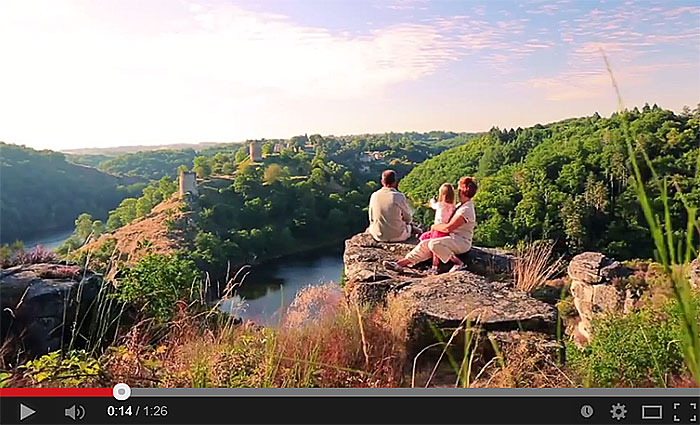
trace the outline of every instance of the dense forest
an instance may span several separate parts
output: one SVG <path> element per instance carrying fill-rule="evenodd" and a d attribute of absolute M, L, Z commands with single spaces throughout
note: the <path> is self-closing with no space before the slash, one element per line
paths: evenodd
<path fill-rule="evenodd" d="M 681 192 L 690 204 L 700 206 L 700 176 L 698 172 L 700 143 L 700 108 L 691 111 L 687 108 L 679 114 L 646 104 L 641 111 L 636 108 L 604 119 L 598 115 L 531 127 L 506 130 L 492 129 L 488 134 L 432 158 L 414 169 L 402 182 L 400 187 L 417 203 L 423 203 L 436 194 L 442 182 L 455 182 L 462 175 L 476 175 L 480 186 L 475 202 L 479 222 L 475 236 L 477 245 L 492 246 L 516 245 L 521 240 L 548 239 L 558 241 L 559 248 L 573 254 L 586 250 L 599 250 L 617 258 L 651 257 L 653 247 L 646 224 L 629 178 L 632 172 L 625 135 L 627 127 L 640 164 L 645 164 L 644 153 L 648 156 L 655 170 L 661 175 L 670 176 L 674 219 L 684 219 L 685 210 L 681 203 Z M 431 218 L 430 211 L 422 209 L 420 215 L 428 223 Z M 648 190 L 657 199 L 659 191 L 650 182 Z M 650 174 L 648 166 L 644 166 L 645 180 Z"/>
<path fill-rule="evenodd" d="M 31 238 L 49 232 L 71 228 L 78 214 L 87 212 L 96 217 L 107 217 L 107 212 L 117 206 L 123 198 L 140 193 L 143 187 L 136 179 L 119 177 L 101 172 L 93 168 L 68 162 L 64 154 L 47 150 L 39 151 L 22 146 L 0 143 L 0 242 L 9 243 L 17 239 Z"/>

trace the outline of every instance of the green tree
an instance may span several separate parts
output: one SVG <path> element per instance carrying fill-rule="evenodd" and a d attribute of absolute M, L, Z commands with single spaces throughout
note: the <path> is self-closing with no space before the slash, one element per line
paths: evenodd
<path fill-rule="evenodd" d="M 207 178 L 211 176 L 212 170 L 212 166 L 210 158 L 203 156 L 198 156 L 194 158 L 194 166 L 193 168 L 199 178 Z"/>
<path fill-rule="evenodd" d="M 173 256 L 154 254 L 149 254 L 131 267 L 122 269 L 123 277 L 117 286 L 119 299 L 123 302 L 136 305 L 146 317 L 151 317 L 163 322 L 171 319 L 177 302 L 181 300 L 189 303 L 198 296 L 198 290 L 190 291 L 192 287 L 197 288 L 202 283 L 194 263 L 190 260 Z"/>
<path fill-rule="evenodd" d="M 279 179 L 284 176 L 284 171 L 280 165 L 276 164 L 271 164 L 265 169 L 264 176 L 264 182 L 268 184 L 273 184 Z"/>

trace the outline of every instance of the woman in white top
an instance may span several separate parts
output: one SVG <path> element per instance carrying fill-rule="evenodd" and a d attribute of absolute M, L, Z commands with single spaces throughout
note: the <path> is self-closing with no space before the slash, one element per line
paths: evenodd
<path fill-rule="evenodd" d="M 456 256 L 470 250 L 472 245 L 472 239 L 476 221 L 475 212 L 472 200 L 477 191 L 477 185 L 472 177 L 463 177 L 459 180 L 458 189 L 460 203 L 448 223 L 433 224 L 431 231 L 445 232 L 448 236 L 421 240 L 417 246 L 402 259 L 397 262 L 391 261 L 385 261 L 383 266 L 396 271 L 402 271 L 405 266 L 411 267 L 421 262 L 433 257 L 433 266 L 430 270 L 429 274 L 436 274 L 439 261 L 454 263 L 450 271 L 464 270 L 464 263 Z"/>

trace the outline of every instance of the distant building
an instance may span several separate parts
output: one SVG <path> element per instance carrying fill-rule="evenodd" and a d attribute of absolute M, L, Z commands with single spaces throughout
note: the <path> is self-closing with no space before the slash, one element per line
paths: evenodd
<path fill-rule="evenodd" d="M 364 152 L 360 154 L 359 158 L 360 162 L 370 162 L 383 160 L 385 156 L 385 152 L 379 151 L 367 151 L 369 152 Z"/>
<path fill-rule="evenodd" d="M 198 195 L 198 191 L 196 181 L 196 173 L 192 171 L 182 171 L 179 176 L 179 193 L 180 197 L 184 197 L 185 194 L 189 193 L 196 196 Z"/>
<path fill-rule="evenodd" d="M 280 143 L 276 143 L 274 146 L 273 151 L 273 153 L 281 153 L 281 152 L 284 147 L 284 145 Z"/>
<path fill-rule="evenodd" d="M 249 153 L 251 161 L 256 162 L 261 161 L 262 159 L 262 145 L 260 142 L 254 141 L 255 142 L 250 142 L 249 149 Z"/>

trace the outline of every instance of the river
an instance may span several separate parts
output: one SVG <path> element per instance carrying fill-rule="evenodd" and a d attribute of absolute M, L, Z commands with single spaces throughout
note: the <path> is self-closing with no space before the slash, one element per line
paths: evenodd
<path fill-rule="evenodd" d="M 58 231 L 36 238 L 32 238 L 22 241 L 24 245 L 26 250 L 31 250 L 36 246 L 40 245 L 45 248 L 50 250 L 54 250 L 69 238 L 72 234 L 74 230 L 64 230 Z"/>
<path fill-rule="evenodd" d="M 310 285 L 318 285 L 333 282 L 337 283 L 341 278 L 343 266 L 342 252 L 338 250 L 333 250 L 318 254 L 277 260 L 273 263 L 255 267 L 245 280 L 242 286 L 238 288 L 236 296 L 222 302 L 221 310 L 230 312 L 247 320 L 251 320 L 262 325 L 275 325 L 280 319 L 280 313 L 285 311 L 300 290 Z"/>

